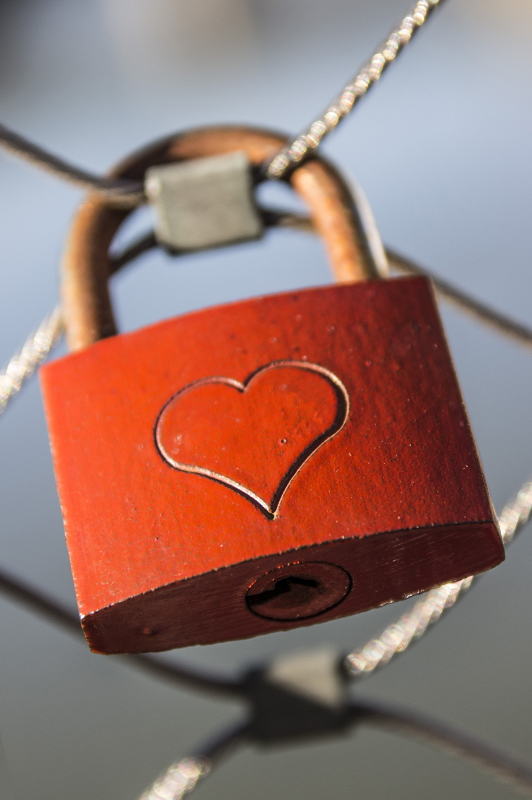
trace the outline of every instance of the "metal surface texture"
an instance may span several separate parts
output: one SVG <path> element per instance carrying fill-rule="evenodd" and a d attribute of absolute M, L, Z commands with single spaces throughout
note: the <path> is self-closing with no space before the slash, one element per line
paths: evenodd
<path fill-rule="evenodd" d="M 61 288 L 64 318 L 69 348 L 75 352 L 117 332 L 109 291 L 108 280 L 113 270 L 109 248 L 118 230 L 131 212 L 109 206 L 103 198 L 91 194 L 78 210 L 70 230 L 62 262 L 62 281 Z M 317 157 L 293 171 L 290 177 L 290 185 L 308 208 L 316 229 L 323 239 L 333 273 L 339 284 L 379 277 L 378 268 L 366 243 L 365 234 L 349 189 L 337 170 L 322 158 Z M 148 167 L 243 151 L 253 166 L 259 166 L 266 156 L 276 151 L 285 137 L 270 131 L 240 126 L 209 126 L 180 133 L 148 145 L 125 159 L 111 171 L 116 177 L 131 178 L 143 177 Z"/>
<path fill-rule="evenodd" d="M 254 199 L 251 166 L 245 154 L 239 151 L 218 156 L 192 160 L 182 163 L 152 167 L 147 170 L 145 184 L 147 198 L 152 205 L 155 215 L 155 230 L 158 241 L 169 249 L 176 251 L 198 250 L 260 238 L 263 232 L 263 224 Z"/>
<path fill-rule="evenodd" d="M 41 381 L 70 556 L 82 621 L 91 647 L 98 652 L 145 652 L 247 637 L 357 613 L 493 567 L 503 559 L 503 549 L 429 281 L 418 277 L 362 282 L 269 296 L 199 311 L 99 342 L 42 368 Z M 250 586 L 266 573 L 291 565 L 292 572 L 280 574 L 275 591 L 286 587 L 287 619 L 251 613 L 245 601 Z M 346 595 L 343 576 L 338 597 L 318 573 L 300 574 L 298 565 L 334 564 L 351 575 L 352 586 Z M 307 585 L 303 605 L 289 602 Z M 188 346 L 176 351 L 176 341 Z"/>

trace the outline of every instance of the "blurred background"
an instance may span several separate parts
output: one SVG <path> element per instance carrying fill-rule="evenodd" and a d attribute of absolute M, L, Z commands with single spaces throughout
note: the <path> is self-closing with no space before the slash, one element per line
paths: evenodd
<path fill-rule="evenodd" d="M 242 122 L 296 133 L 320 111 L 407 9 L 407 0 L 4 0 L 0 4 L 0 121 L 86 168 L 101 172 L 128 151 L 166 133 L 200 124 Z M 363 186 L 371 202 L 385 242 L 523 323 L 531 324 L 532 273 L 530 269 L 532 22 L 531 0 L 449 0 L 323 150 Z M 169 765 L 243 711 L 235 704 L 173 689 L 99 655 L 0 597 L 0 732 L 17 800 L 133 800 Z M 360 695 L 391 700 L 461 725 L 532 759 L 532 534 L 525 532 L 510 550 L 507 562 L 483 579 L 469 597 L 410 652 L 356 688 Z M 367 798 L 510 798 L 512 791 L 420 744 L 363 729 L 349 737 L 267 751 L 244 749 L 196 792 L 199 798 Z M 156 252 L 118 276 L 112 288 L 123 331 L 209 304 L 330 281 L 320 242 L 303 234 L 277 230 L 260 242 L 174 261 Z M 0 563 L 74 608 L 75 602 L 37 381 L 33 381 L 0 419 Z M 59 253 L 81 192 L 0 153 L 0 362 L 6 360 L 57 301 Z M 531 472 L 532 355 L 443 306 L 444 317 L 494 503 L 498 510 Z M 363 643 L 408 607 L 408 603 L 327 624 L 245 641 L 169 653 L 164 658 L 217 669 L 226 674 L 280 653 L 329 643 L 344 652 Z M 147 212 L 129 228 L 148 226 Z"/>

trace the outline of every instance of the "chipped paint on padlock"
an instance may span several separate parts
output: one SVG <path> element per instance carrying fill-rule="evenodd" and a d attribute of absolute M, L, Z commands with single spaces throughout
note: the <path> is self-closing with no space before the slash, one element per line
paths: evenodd
<path fill-rule="evenodd" d="M 502 544 L 429 282 L 420 277 L 291 292 L 196 312 L 97 343 L 44 368 L 42 378 L 66 533 L 82 622 L 91 647 L 100 652 L 141 652 L 246 637 L 356 613 L 489 568 L 503 560 Z M 318 158 L 295 171 L 291 179 L 308 199 L 340 276 L 364 273 L 353 213 L 337 175 Z M 107 256 L 106 236 L 91 238 L 95 230 L 111 231 L 113 212 L 93 201 L 80 217 L 70 254 L 86 259 L 66 292 L 83 299 L 83 282 Z M 202 147 L 245 149 L 258 163 L 272 150 L 275 139 L 256 132 L 219 132 L 213 137 L 208 131 Z M 75 345 L 91 343 L 108 311 L 93 301 L 75 312 L 71 332 Z M 198 132 L 184 135 L 135 162 L 132 172 L 171 157 L 198 156 Z M 259 616 L 261 592 L 267 614 Z"/>

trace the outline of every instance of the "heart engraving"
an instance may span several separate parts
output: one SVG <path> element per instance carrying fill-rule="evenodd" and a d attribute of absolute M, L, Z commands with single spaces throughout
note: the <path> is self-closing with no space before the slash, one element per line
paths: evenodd
<path fill-rule="evenodd" d="M 159 413 L 155 426 L 155 444 L 162 458 L 174 469 L 203 476 L 222 484 L 246 498 L 270 520 L 275 518 L 289 486 L 305 464 L 324 444 L 338 434 L 348 419 L 350 404 L 348 392 L 341 380 L 331 371 L 322 366 L 304 361 L 273 361 L 254 371 L 242 382 L 230 378 L 215 376 L 201 379 L 186 386 L 171 397 Z"/>

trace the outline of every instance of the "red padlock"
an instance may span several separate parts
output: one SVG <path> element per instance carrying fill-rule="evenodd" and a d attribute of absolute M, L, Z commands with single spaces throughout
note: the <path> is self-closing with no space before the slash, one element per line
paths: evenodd
<path fill-rule="evenodd" d="M 107 248 L 127 212 L 111 209 L 95 196 L 83 204 L 74 224 L 65 259 L 63 297 L 71 354 L 40 370 L 68 546 L 82 623 L 92 650 L 105 653 L 142 652 L 237 639 L 332 619 L 372 608 L 493 567 L 504 559 L 502 544 L 430 284 L 425 278 L 371 279 L 350 194 L 337 172 L 317 157 L 294 170 L 289 182 L 309 206 L 314 224 L 323 237 L 340 285 L 259 298 L 191 313 L 128 334 L 116 335 L 107 286 L 110 268 Z M 115 174 L 139 180 L 150 165 L 242 150 L 255 165 L 274 154 L 285 140 L 277 135 L 248 129 L 224 128 L 188 132 L 151 147 L 122 165 Z"/>

